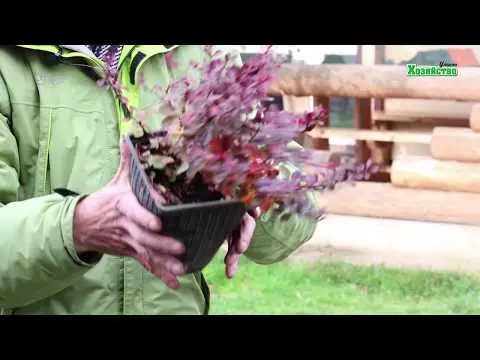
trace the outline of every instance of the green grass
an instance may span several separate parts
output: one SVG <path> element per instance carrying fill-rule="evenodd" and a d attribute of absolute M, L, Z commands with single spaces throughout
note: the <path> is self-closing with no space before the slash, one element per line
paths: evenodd
<path fill-rule="evenodd" d="M 341 263 L 319 263 L 315 265 L 303 265 L 283 263 L 266 266 L 254 264 L 246 259 L 242 259 L 237 276 L 232 280 L 225 279 L 223 258 L 217 257 L 204 272 L 211 287 L 211 314 L 467 314 L 480 313 L 480 279 L 470 276 L 451 273 L 438 273 L 426 271 L 395 270 L 379 266 L 360 267 Z"/>

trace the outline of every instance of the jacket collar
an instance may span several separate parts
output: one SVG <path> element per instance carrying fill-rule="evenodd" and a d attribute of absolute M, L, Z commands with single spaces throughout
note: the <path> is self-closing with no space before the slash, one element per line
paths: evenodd
<path fill-rule="evenodd" d="M 59 45 L 60 47 L 74 51 L 82 53 L 89 56 L 89 57 L 96 58 L 96 57 L 90 49 L 85 45 Z"/>

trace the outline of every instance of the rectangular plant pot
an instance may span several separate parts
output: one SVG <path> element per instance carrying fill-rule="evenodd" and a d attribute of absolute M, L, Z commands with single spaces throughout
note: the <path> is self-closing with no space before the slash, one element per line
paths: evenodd
<path fill-rule="evenodd" d="M 247 208 L 240 202 L 235 200 L 223 200 L 173 205 L 164 205 L 156 203 L 151 193 L 152 189 L 149 178 L 141 165 L 135 145 L 128 138 L 128 143 L 131 154 L 130 161 L 130 178 L 132 190 L 140 204 L 162 220 L 162 234 L 172 237 L 183 243 L 186 249 L 186 253 L 181 259 L 187 267 L 187 273 L 197 272 L 202 270 L 213 258 L 223 243 L 240 224 Z"/>

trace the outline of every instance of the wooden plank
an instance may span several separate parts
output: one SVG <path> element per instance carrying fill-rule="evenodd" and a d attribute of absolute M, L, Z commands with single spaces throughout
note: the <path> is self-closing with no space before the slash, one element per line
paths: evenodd
<path fill-rule="evenodd" d="M 459 114 L 447 114 L 440 116 L 440 114 L 433 114 L 430 116 L 425 113 L 398 113 L 377 111 L 372 114 L 372 120 L 376 122 L 396 122 L 419 123 L 423 122 L 425 123 L 439 121 L 453 121 L 465 123 L 461 121 L 468 119 L 468 117 L 462 118 L 459 117 Z"/>
<path fill-rule="evenodd" d="M 326 205 L 328 213 L 335 214 L 409 220 L 454 223 L 480 225 L 480 194 L 469 193 L 397 188 L 388 183 L 359 182 L 354 186 L 344 186 L 330 193 L 324 193 L 318 196 L 321 203 Z"/>
<path fill-rule="evenodd" d="M 480 104 L 475 104 L 472 108 L 469 120 L 470 121 L 470 125 L 469 123 L 471 129 L 476 132 L 480 132 Z"/>
<path fill-rule="evenodd" d="M 436 127 L 433 131 L 431 146 L 431 153 L 433 158 L 440 160 L 446 160 L 470 162 L 480 162 L 480 132 L 475 132 L 468 128 L 442 127 Z"/>
<path fill-rule="evenodd" d="M 306 134 L 313 138 L 344 138 L 357 140 L 372 141 L 394 142 L 413 143 L 429 144 L 431 140 L 431 132 L 427 131 L 400 131 L 378 130 L 367 130 L 326 128 L 324 129 L 315 129 Z"/>
<path fill-rule="evenodd" d="M 391 181 L 394 186 L 403 188 L 426 189 L 463 192 L 480 193 L 480 165 L 475 163 L 466 163 L 462 162 L 437 160 L 430 157 L 422 156 L 403 156 L 394 160 L 391 169 Z"/>
<path fill-rule="evenodd" d="M 457 77 L 417 77 L 407 76 L 407 67 L 403 65 L 372 65 L 350 64 L 346 65 L 330 64 L 315 65 L 299 64 L 284 64 L 279 70 L 269 90 L 270 95 L 319 96 L 326 96 L 330 97 L 343 96 L 358 98 L 407 98 L 449 100 L 472 101 L 480 101 L 480 68 L 472 67 L 461 68 Z"/>
<path fill-rule="evenodd" d="M 399 125 L 407 124 L 411 124 L 421 126 L 425 125 L 430 126 L 433 131 L 433 127 L 470 127 L 469 119 L 442 118 L 441 118 L 416 118 L 413 122 L 407 121 L 394 121 L 384 120 L 386 121 L 378 120 L 374 121 L 374 125 L 389 125 L 391 129 L 395 129 Z"/>

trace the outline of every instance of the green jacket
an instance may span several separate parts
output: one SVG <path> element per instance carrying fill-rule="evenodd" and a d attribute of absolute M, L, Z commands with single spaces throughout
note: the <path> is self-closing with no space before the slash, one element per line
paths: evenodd
<path fill-rule="evenodd" d="M 203 314 L 208 312 L 209 302 L 208 287 L 201 273 L 181 277 L 181 287 L 177 290 L 171 290 L 147 271 L 134 259 L 105 255 L 95 263 L 84 263 L 75 253 L 72 236 L 72 219 L 78 196 L 65 196 L 55 193 L 55 188 L 66 188 L 81 194 L 94 192 L 106 184 L 113 176 L 119 163 L 119 139 L 123 113 L 112 92 L 96 85 L 97 75 L 102 73 L 104 66 L 84 45 L 25 45 L 7 46 L 1 45 L 0 51 L 0 313 L 5 314 Z M 202 61 L 200 46 L 126 45 L 121 57 L 122 83 L 129 88 L 128 97 L 139 107 L 152 101 L 148 94 L 143 94 L 136 85 L 140 71 L 144 72 L 147 83 L 164 85 L 184 72 L 192 59 Z M 283 224 L 268 213 L 259 218 L 252 244 L 246 256 L 258 264 L 268 264 L 282 260 L 311 238 L 316 224 L 296 217 Z M 172 71 L 166 66 L 164 54 L 171 50 L 177 66 Z"/>

